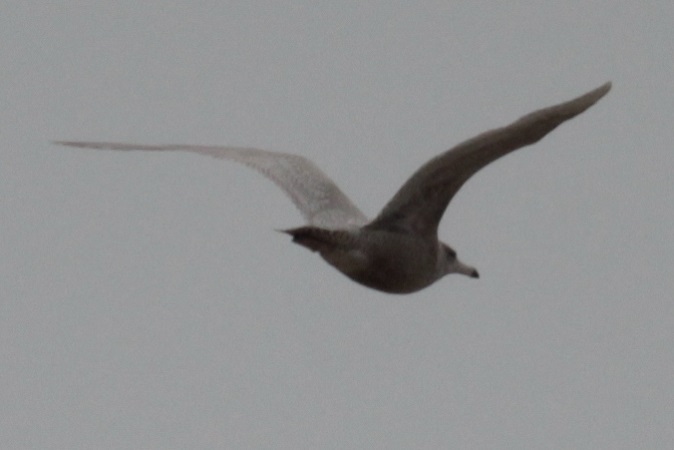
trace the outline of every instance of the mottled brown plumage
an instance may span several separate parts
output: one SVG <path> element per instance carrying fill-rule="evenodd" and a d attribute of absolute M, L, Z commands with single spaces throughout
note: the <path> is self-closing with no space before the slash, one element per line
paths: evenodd
<path fill-rule="evenodd" d="M 459 261 L 454 250 L 437 239 L 438 225 L 450 201 L 466 181 L 479 170 L 495 160 L 517 149 L 535 143 L 562 123 L 587 110 L 610 90 L 611 83 L 606 84 L 575 99 L 530 113 L 509 125 L 480 134 L 433 158 L 416 171 L 398 191 L 373 221 L 369 222 L 365 216 L 317 166 L 302 156 L 247 148 L 173 145 L 159 146 L 93 142 L 56 142 L 60 144 L 77 147 L 114 150 L 187 151 L 243 163 L 263 174 L 283 189 L 304 216 L 309 225 L 284 231 L 292 236 L 294 242 L 320 254 L 327 262 L 353 280 L 371 288 L 390 293 L 410 293 L 423 289 L 449 273 L 458 273 L 477 278 L 478 270 Z"/>

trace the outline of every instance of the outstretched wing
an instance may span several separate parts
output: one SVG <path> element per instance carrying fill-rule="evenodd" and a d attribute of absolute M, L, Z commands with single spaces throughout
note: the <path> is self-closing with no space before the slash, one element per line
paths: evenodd
<path fill-rule="evenodd" d="M 427 235 L 437 233 L 437 227 L 448 204 L 464 183 L 479 170 L 495 160 L 517 149 L 535 143 L 562 123 L 585 111 L 594 104 L 610 90 L 611 82 L 572 100 L 525 115 L 508 126 L 488 131 L 462 143 L 430 160 L 415 172 L 398 191 L 368 227 L 404 229 L 416 233 Z"/>
<path fill-rule="evenodd" d="M 239 162 L 259 172 L 271 180 L 289 196 L 309 224 L 330 229 L 364 225 L 368 220 L 328 176 L 323 173 L 313 162 L 301 156 L 249 148 L 211 146 L 165 145 L 161 146 L 98 142 L 59 141 L 55 144 L 84 148 L 127 151 L 137 150 L 154 151 L 181 151 L 197 153 L 217 158 Z"/>

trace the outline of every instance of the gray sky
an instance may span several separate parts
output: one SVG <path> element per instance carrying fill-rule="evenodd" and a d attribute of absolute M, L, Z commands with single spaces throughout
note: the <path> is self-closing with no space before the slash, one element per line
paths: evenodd
<path fill-rule="evenodd" d="M 665 0 L 640 2 L 418 2 L 395 6 L 390 2 L 332 2 L 333 6 L 315 6 L 316 2 L 4 2 L 0 8 L 0 190 L 2 197 L 0 276 L 0 448 L 669 448 L 674 440 L 674 289 L 673 172 L 674 166 L 674 5 Z M 274 184 L 240 166 L 193 155 L 101 152 L 49 146 L 50 139 L 239 145 L 303 154 L 318 163 L 368 215 L 374 216 L 406 178 L 430 157 L 477 133 L 507 123 L 532 110 L 572 98 L 610 79 L 613 91 L 589 111 L 554 131 L 543 141 L 494 163 L 469 181 L 450 206 L 439 235 L 481 272 L 480 281 L 452 275 L 413 296 L 390 296 L 357 285 L 273 229 L 301 225 L 301 217 Z"/>

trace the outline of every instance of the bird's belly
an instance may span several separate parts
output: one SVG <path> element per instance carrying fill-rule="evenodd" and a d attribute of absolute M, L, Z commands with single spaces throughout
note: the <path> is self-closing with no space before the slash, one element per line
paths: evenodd
<path fill-rule="evenodd" d="M 411 258 L 409 254 L 399 255 L 383 254 L 385 255 L 369 254 L 359 250 L 352 250 L 347 252 L 333 252 L 321 255 L 326 261 L 355 282 L 383 292 L 404 294 L 417 291 L 435 282 L 435 261 L 427 261 Z"/>

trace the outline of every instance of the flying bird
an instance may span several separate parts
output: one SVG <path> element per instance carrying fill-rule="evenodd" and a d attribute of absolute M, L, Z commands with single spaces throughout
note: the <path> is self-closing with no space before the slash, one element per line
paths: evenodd
<path fill-rule="evenodd" d="M 460 261 L 452 248 L 438 239 L 438 225 L 449 203 L 465 182 L 479 170 L 502 156 L 538 141 L 562 123 L 582 113 L 604 96 L 612 88 L 609 82 L 577 98 L 527 114 L 509 125 L 482 133 L 433 158 L 423 165 L 408 179 L 374 219 L 370 221 L 324 172 L 308 159 L 302 156 L 250 148 L 189 145 L 143 145 L 102 142 L 59 141 L 54 143 L 66 146 L 106 150 L 185 151 L 241 163 L 257 171 L 272 181 L 287 194 L 306 220 L 307 225 L 282 231 L 292 236 L 292 241 L 320 254 L 323 259 L 352 280 L 374 289 L 388 293 L 403 294 L 415 292 L 425 288 L 451 272 L 475 278 L 480 276 L 475 268 Z"/>

